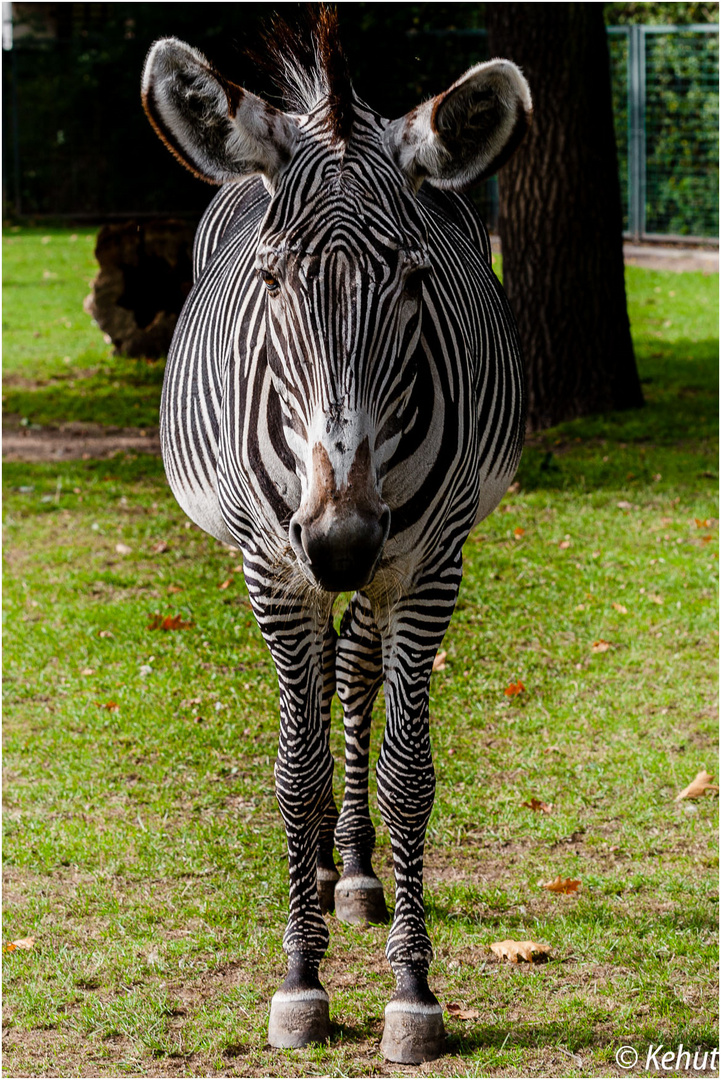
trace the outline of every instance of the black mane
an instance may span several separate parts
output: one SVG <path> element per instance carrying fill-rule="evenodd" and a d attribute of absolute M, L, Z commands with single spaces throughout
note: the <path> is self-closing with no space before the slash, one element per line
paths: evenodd
<path fill-rule="evenodd" d="M 308 4 L 298 25 L 291 25 L 276 15 L 264 36 L 265 55 L 252 54 L 254 61 L 266 71 L 282 95 L 286 108 L 293 112 L 308 113 L 324 102 L 328 129 L 334 138 L 345 143 L 350 137 L 353 121 L 353 90 L 347 61 L 340 42 L 337 9 L 325 6 Z"/>

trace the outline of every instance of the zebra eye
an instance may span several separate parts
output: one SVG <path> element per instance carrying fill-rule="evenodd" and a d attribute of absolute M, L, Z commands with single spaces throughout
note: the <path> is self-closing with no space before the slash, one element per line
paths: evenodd
<path fill-rule="evenodd" d="M 269 272 L 267 271 L 261 271 L 261 276 L 268 291 L 271 295 L 276 293 L 279 291 L 280 285 L 278 279 Z"/>

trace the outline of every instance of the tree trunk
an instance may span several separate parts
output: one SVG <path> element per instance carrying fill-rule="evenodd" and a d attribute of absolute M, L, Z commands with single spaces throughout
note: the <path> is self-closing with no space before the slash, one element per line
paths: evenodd
<path fill-rule="evenodd" d="M 534 101 L 534 121 L 523 145 L 499 174 L 500 222 L 504 287 L 518 323 L 528 391 L 528 431 L 537 430 L 589 413 L 643 405 L 626 308 L 622 238 L 622 215 L 613 124 L 609 59 L 601 3 L 494 3 L 486 5 L 490 54 L 518 62 L 529 82 Z"/>
<path fill-rule="evenodd" d="M 192 251 L 194 227 L 185 222 L 168 219 L 139 224 L 134 222 L 104 226 L 98 236 L 94 253 L 101 269 L 92 286 L 92 294 L 86 298 L 84 307 L 115 347 L 115 355 L 153 359 L 166 355 L 179 313 L 192 285 Z"/>

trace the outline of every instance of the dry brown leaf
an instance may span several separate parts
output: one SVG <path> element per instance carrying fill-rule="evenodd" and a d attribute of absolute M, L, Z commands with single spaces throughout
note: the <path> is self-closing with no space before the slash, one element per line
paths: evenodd
<path fill-rule="evenodd" d="M 524 801 L 521 805 L 530 809 L 535 812 L 539 812 L 549 814 L 553 811 L 553 804 L 548 804 L 534 797 L 533 797 L 528 801 Z"/>
<path fill-rule="evenodd" d="M 116 711 L 119 709 L 119 705 L 116 702 L 112 701 L 105 703 L 100 701 L 96 701 L 95 704 L 99 707 L 107 709 L 109 711 Z"/>
<path fill-rule="evenodd" d="M 108 629 L 99 631 L 98 636 L 100 638 L 114 638 L 113 632 Z"/>
<path fill-rule="evenodd" d="M 613 602 L 612 607 L 619 613 L 623 615 L 628 614 L 628 609 L 622 604 L 617 602 Z"/>
<path fill-rule="evenodd" d="M 514 529 L 514 537 L 517 539 L 521 538 L 525 533 L 525 529 L 519 526 Z"/>
<path fill-rule="evenodd" d="M 168 586 L 166 591 L 170 594 L 174 594 L 183 591 L 183 587 L 172 584 Z"/>
<path fill-rule="evenodd" d="M 559 549 L 564 550 L 568 549 L 571 545 L 571 541 L 565 539 L 559 543 Z"/>
<path fill-rule="evenodd" d="M 702 528 L 709 528 L 709 519 L 701 519 L 695 518 L 695 523 L 697 528 L 701 529 Z"/>
<path fill-rule="evenodd" d="M 559 876 L 553 881 L 545 883 L 540 883 L 541 887 L 551 892 L 559 894 L 571 894 L 577 892 L 581 882 L 580 880 L 573 880 L 569 878 L 563 879 Z"/>
<path fill-rule="evenodd" d="M 555 744 L 548 746 L 544 748 L 544 754 L 555 753 L 561 753 L 561 750 L 559 746 Z"/>
<path fill-rule="evenodd" d="M 80 674 L 83 676 L 90 676 L 94 674 L 97 670 L 90 667 L 86 667 L 80 670 Z"/>
<path fill-rule="evenodd" d="M 476 1019 L 480 1017 L 481 1013 L 477 1010 L 472 1008 L 466 1008 L 456 1003 L 450 1003 L 446 1005 L 446 1011 L 452 1016 L 459 1019 L 466 1020 Z"/>
<path fill-rule="evenodd" d="M 16 939 L 9 944 L 15 949 L 19 949 L 28 950 L 34 947 L 35 940 L 32 936 L 20 939 Z"/>
<path fill-rule="evenodd" d="M 690 784 L 677 795 L 674 801 L 678 802 L 684 799 L 692 799 L 699 798 L 707 792 L 719 792 L 719 786 L 712 784 L 713 776 L 702 769 Z"/>
<path fill-rule="evenodd" d="M 593 643 L 591 651 L 594 653 L 602 653 L 607 651 L 612 648 L 611 643 L 603 639 L 599 639 Z"/>
<path fill-rule="evenodd" d="M 649 599 L 654 603 L 659 605 L 663 605 L 663 600 L 661 596 L 657 594 L 649 594 Z"/>
<path fill-rule="evenodd" d="M 550 946 L 528 941 L 519 942 L 510 940 L 499 942 L 491 943 L 490 948 L 499 959 L 508 960 L 513 963 L 518 963 L 519 959 L 533 964 L 534 957 L 545 958 L 550 955 Z"/>
<path fill-rule="evenodd" d="M 509 697 L 516 696 L 525 690 L 525 687 L 520 678 L 517 683 L 512 683 L 504 690 L 504 694 Z"/>
<path fill-rule="evenodd" d="M 124 556 L 132 553 L 132 548 L 127 545 L 123 543 L 117 543 L 115 547 L 115 551 L 119 554 Z"/>
<path fill-rule="evenodd" d="M 161 629 L 165 631 L 185 629 L 193 625 L 192 621 L 185 621 L 179 616 L 172 617 L 170 616 L 163 617 L 157 613 L 152 617 L 147 629 Z"/>
<path fill-rule="evenodd" d="M 432 671 L 436 672 L 444 670 L 446 666 L 447 651 L 439 651 L 433 661 Z"/>
<path fill-rule="evenodd" d="M 224 590 L 228 588 L 232 585 L 233 581 L 232 576 L 221 583 L 218 587 L 220 590 Z"/>

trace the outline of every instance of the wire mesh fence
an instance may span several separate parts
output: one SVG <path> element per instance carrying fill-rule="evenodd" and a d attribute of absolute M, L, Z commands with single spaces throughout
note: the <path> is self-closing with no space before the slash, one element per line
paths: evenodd
<path fill-rule="evenodd" d="M 207 190 L 194 179 L 168 171 L 165 155 L 139 111 L 136 85 L 144 48 L 139 30 L 128 30 L 136 14 L 148 20 L 167 5 L 84 5 L 110 11 L 102 24 L 61 38 L 29 32 L 3 43 L 4 135 L 4 190 L 7 208 L 18 217 L 92 217 L 102 219 L 168 211 L 196 218 L 207 201 Z M 639 24 L 608 28 L 620 181 L 626 233 L 638 239 L 663 236 L 718 238 L 718 79 L 719 25 L 649 26 Z M 393 41 L 397 82 L 418 101 L 471 64 L 487 58 L 487 37 L 483 29 L 410 32 Z M 494 178 L 474 192 L 474 200 L 491 229 L 497 225 L 497 187 Z M 143 26 L 154 38 L 165 28 Z M 110 35 L 108 17 L 119 23 Z M 225 10 L 217 15 L 219 27 L 227 17 Z M 74 10 L 83 5 L 55 5 Z M 49 86 L 53 108 L 47 108 Z"/>
<path fill-rule="evenodd" d="M 653 26 L 637 25 L 609 28 L 609 35 L 615 122 L 624 213 L 624 230 L 635 238 L 678 237 L 718 239 L 719 226 L 719 27 L 715 23 L 683 26 Z"/>

